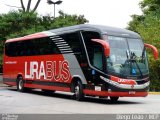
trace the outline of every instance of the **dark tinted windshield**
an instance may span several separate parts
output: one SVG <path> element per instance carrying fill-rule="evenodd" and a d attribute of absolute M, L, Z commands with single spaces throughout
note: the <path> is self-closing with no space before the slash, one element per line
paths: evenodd
<path fill-rule="evenodd" d="M 143 42 L 139 39 L 135 39 L 125 38 L 120 37 L 108 36 L 108 41 L 110 46 L 111 52 L 109 58 L 107 58 L 107 69 L 110 74 L 115 75 L 126 77 L 129 76 L 142 76 L 148 74 L 148 67 L 146 54 Z"/>

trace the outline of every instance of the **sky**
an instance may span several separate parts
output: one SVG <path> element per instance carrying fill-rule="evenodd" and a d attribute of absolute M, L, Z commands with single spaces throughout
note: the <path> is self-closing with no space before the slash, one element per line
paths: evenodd
<path fill-rule="evenodd" d="M 61 0 L 63 1 L 62 4 L 58 5 L 56 5 L 56 16 L 58 16 L 58 11 L 61 10 L 66 13 L 69 14 L 71 14 L 84 15 L 87 20 L 89 20 L 89 24 L 94 24 L 110 26 L 122 28 L 126 28 L 128 24 L 128 23 L 131 19 L 130 15 L 137 14 L 139 15 L 143 13 L 142 12 L 138 4 L 141 0 Z M 7 6 L 7 5 L 18 6 L 16 7 L 21 7 L 20 2 L 20 0 L 0 0 L 0 13 L 6 13 L 11 10 L 16 10 L 17 8 Z M 41 0 L 41 2 L 37 10 L 37 11 L 40 15 L 44 15 L 48 14 L 53 15 L 54 11 L 54 9 L 53 5 L 48 5 L 46 1 L 48 0 Z M 34 5 L 37 0 L 32 0 L 32 5 Z M 25 5 L 27 5 L 27 1 L 29 0 L 23 0 Z M 53 2 L 58 1 L 56 0 L 52 0 Z"/>

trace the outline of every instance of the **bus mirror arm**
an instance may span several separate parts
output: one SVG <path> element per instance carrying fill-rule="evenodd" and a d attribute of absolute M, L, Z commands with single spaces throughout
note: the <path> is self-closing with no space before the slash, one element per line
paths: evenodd
<path fill-rule="evenodd" d="M 158 49 L 154 46 L 150 44 L 146 44 L 145 42 L 144 46 L 147 48 L 152 49 L 154 55 L 154 59 L 157 60 L 158 58 L 159 52 L 158 54 Z"/>
<path fill-rule="evenodd" d="M 104 40 L 100 39 L 91 39 L 92 41 L 98 43 L 102 45 L 104 49 L 104 53 L 106 57 L 109 57 L 110 53 L 110 48 L 109 43 Z"/>

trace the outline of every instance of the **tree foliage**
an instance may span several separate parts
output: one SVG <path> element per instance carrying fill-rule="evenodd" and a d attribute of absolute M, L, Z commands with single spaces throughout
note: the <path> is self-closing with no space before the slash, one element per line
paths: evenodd
<path fill-rule="evenodd" d="M 160 4 L 160 0 L 142 0 L 144 1 L 140 2 L 140 6 L 144 14 L 149 14 L 151 12 L 157 11 L 157 9 L 159 9 Z"/>
<path fill-rule="evenodd" d="M 83 24 L 89 21 L 82 15 L 76 16 L 78 15 L 70 15 L 65 13 L 61 11 L 59 11 L 59 16 L 55 18 L 49 15 L 45 16 L 40 16 L 36 13 L 28 12 L 16 11 L 12 11 L 6 14 L 1 14 L 0 17 L 0 36 L 2 37 L 11 38 L 15 37 L 22 36 L 33 33 L 50 29 L 53 29 L 66 26 L 74 25 L 79 24 Z"/>
<path fill-rule="evenodd" d="M 143 0 L 140 4 L 141 8 L 143 12 L 143 14 L 141 15 L 132 15 L 132 21 L 129 22 L 128 30 L 129 29 L 139 33 L 143 39 L 145 43 L 148 43 L 153 45 L 157 47 L 160 53 L 160 50 L 160 15 L 160 7 L 159 9 L 160 4 L 160 0 Z M 160 92 L 160 60 L 155 61 L 153 58 L 152 52 L 149 50 L 148 49 L 149 54 L 150 72 L 150 76 L 152 84 L 151 86 L 151 90 L 159 90 Z"/>
<path fill-rule="evenodd" d="M 52 28 L 57 28 L 67 26 L 76 25 L 82 23 L 87 23 L 88 21 L 89 20 L 85 19 L 84 15 L 78 15 L 80 16 L 74 15 L 70 15 L 65 13 L 61 11 L 59 11 L 59 17 L 58 17 L 53 20 L 55 22 L 52 22 L 51 27 Z"/>
<path fill-rule="evenodd" d="M 22 33 L 24 29 L 29 29 L 33 26 L 34 26 L 38 25 L 37 20 L 38 22 L 40 18 L 38 18 L 36 13 L 34 14 L 28 12 L 28 13 L 19 12 L 13 11 L 9 12 L 8 14 L 4 14 L 0 15 L 0 32 L 2 37 L 7 37 L 11 35 L 12 34 L 17 33 L 21 34 Z"/>

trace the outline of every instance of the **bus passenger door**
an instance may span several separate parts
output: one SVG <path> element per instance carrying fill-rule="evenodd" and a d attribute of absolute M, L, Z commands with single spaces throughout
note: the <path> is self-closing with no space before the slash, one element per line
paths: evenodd
<path fill-rule="evenodd" d="M 103 54 L 102 53 L 102 47 L 99 45 L 95 44 L 92 40 L 93 39 L 99 39 L 101 38 L 99 33 L 98 32 L 88 31 L 82 31 L 81 34 L 82 39 L 84 46 L 84 57 L 86 60 L 87 65 L 83 70 L 85 74 L 85 76 L 88 81 L 88 83 L 94 84 L 93 85 L 97 83 L 98 80 L 99 82 L 98 72 L 96 71 L 100 71 L 103 70 L 102 59 Z M 93 69 L 94 68 L 96 69 Z"/>
<path fill-rule="evenodd" d="M 94 46 L 93 57 L 93 66 L 102 71 L 103 71 L 103 63 L 102 65 L 103 56 L 102 47 L 100 46 Z"/>

